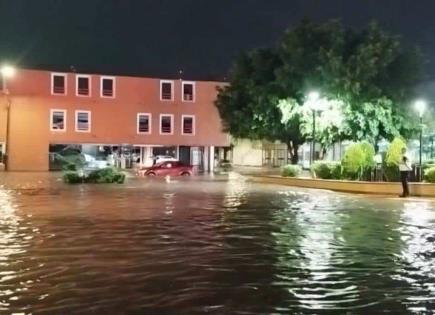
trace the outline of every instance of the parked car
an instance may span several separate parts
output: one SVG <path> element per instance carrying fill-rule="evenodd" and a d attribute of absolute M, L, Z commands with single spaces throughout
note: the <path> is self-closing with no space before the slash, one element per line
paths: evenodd
<path fill-rule="evenodd" d="M 138 171 L 138 175 L 147 176 L 189 176 L 193 175 L 193 166 L 184 164 L 184 163 L 177 161 L 169 161 L 157 164 L 149 168 Z"/>
<path fill-rule="evenodd" d="M 157 155 L 152 157 L 152 158 L 154 162 L 155 160 L 154 165 L 159 164 L 163 162 L 171 161 L 172 162 L 177 162 L 178 160 L 172 156 L 166 155 Z"/>

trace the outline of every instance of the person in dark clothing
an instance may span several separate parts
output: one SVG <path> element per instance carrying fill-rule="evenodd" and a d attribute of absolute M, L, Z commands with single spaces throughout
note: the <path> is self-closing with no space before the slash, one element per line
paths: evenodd
<path fill-rule="evenodd" d="M 408 183 L 409 179 L 409 173 L 412 169 L 410 160 L 406 154 L 406 148 L 402 148 L 402 155 L 401 160 L 399 164 L 399 168 L 401 180 L 403 191 L 402 195 L 399 196 L 402 197 L 408 197 L 410 193 L 409 192 L 409 187 Z"/>

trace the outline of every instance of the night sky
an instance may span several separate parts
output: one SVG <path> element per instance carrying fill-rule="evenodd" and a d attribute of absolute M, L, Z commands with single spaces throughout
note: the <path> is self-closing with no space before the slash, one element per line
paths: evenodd
<path fill-rule="evenodd" d="M 374 18 L 392 32 L 402 35 L 407 43 L 420 45 L 428 62 L 435 53 L 435 0 L 429 0 L 136 0 L 56 0 L 0 0 L 0 60 L 9 60 L 21 66 L 64 70 L 73 65 L 77 72 L 90 72 L 179 78 L 179 70 L 183 70 L 183 79 L 221 79 L 226 76 L 232 60 L 243 50 L 273 45 L 280 37 L 286 28 L 297 23 L 304 17 L 320 22 L 332 18 L 340 18 L 346 25 L 359 28 Z M 427 64 L 427 76 L 435 79 L 435 62 Z"/>

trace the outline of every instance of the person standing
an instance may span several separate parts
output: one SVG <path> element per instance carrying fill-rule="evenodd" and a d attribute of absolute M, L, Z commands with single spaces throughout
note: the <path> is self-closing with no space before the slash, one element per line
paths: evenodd
<path fill-rule="evenodd" d="M 409 183 L 408 185 L 409 177 L 409 172 L 412 171 L 411 162 L 408 156 L 407 157 L 407 152 L 406 148 L 402 148 L 402 154 L 401 159 L 399 164 L 399 168 L 403 192 L 403 193 L 399 196 L 404 198 L 409 196 Z"/>

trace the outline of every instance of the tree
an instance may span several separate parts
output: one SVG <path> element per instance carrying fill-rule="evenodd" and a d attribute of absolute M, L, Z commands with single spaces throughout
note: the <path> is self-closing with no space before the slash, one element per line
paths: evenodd
<path fill-rule="evenodd" d="M 413 88 L 421 76 L 420 57 L 417 51 L 403 48 L 397 38 L 381 30 L 377 24 L 373 23 L 360 32 L 345 29 L 341 23 L 333 21 L 322 24 L 315 24 L 305 20 L 300 25 L 287 31 L 277 47 L 252 51 L 245 54 L 236 61 L 232 69 L 230 84 L 219 90 L 216 105 L 224 122 L 225 129 L 235 136 L 256 139 L 278 140 L 287 144 L 293 163 L 297 163 L 297 153 L 299 146 L 311 138 L 312 122 L 312 112 L 307 106 L 307 94 L 311 90 L 321 91 L 322 99 L 327 105 L 327 109 L 320 113 L 316 125 L 316 141 L 326 148 L 338 140 L 366 140 L 375 145 L 381 138 L 392 139 L 399 135 L 407 137 L 415 131 L 413 121 L 408 115 L 407 107 L 413 96 Z"/>

